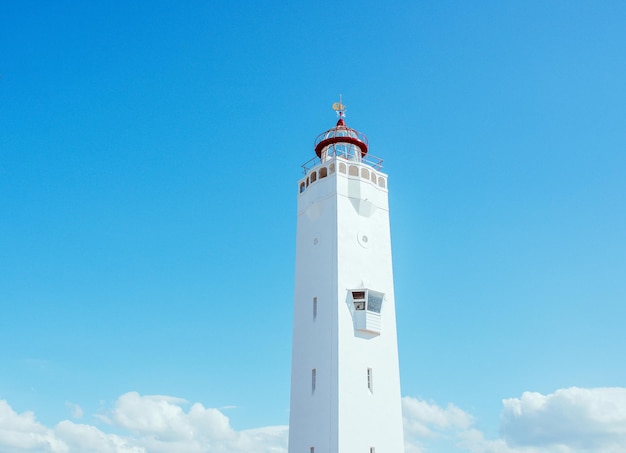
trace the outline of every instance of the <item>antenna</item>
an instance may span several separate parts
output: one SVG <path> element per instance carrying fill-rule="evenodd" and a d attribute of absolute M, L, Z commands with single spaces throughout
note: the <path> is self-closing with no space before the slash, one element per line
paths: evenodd
<path fill-rule="evenodd" d="M 332 108 L 336 111 L 340 119 L 342 119 L 345 115 L 346 106 L 342 103 L 342 96 L 340 93 L 340 101 L 332 104 Z"/>

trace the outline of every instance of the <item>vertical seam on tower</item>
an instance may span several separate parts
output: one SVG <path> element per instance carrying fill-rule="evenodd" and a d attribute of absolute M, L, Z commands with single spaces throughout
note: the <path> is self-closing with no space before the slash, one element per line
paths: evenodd
<path fill-rule="evenodd" d="M 333 305 L 331 312 L 333 318 L 331 324 L 331 341 L 330 345 L 331 355 L 331 377 L 336 380 L 331 387 L 336 394 L 331 396 L 331 400 L 329 405 L 331 413 L 329 419 L 329 453 L 333 452 L 331 443 L 333 432 L 332 411 L 336 411 L 334 415 L 336 419 L 334 424 L 337 425 L 339 417 L 338 384 L 339 380 L 338 371 L 338 367 L 336 363 L 337 358 L 333 356 L 333 344 L 337 345 L 334 353 L 338 354 L 339 345 L 338 340 L 334 338 L 337 334 L 338 312 L 338 289 L 337 270 L 339 256 L 338 241 L 338 236 L 339 232 L 338 225 L 338 203 L 339 205 L 338 194 L 339 176 L 337 175 L 334 182 L 334 230 L 332 238 L 333 256 L 332 270 L 333 280 L 333 295 L 331 301 Z M 339 427 L 337 426 L 336 438 L 335 440 L 338 452 L 339 434 Z M 336 404 L 332 404 L 334 396 Z"/>

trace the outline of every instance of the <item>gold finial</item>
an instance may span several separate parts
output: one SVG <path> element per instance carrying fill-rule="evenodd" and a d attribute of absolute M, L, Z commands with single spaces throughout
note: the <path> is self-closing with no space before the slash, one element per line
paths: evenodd
<path fill-rule="evenodd" d="M 332 106 L 333 110 L 335 110 L 340 118 L 342 118 L 345 114 L 346 107 L 342 102 L 342 96 L 340 93 L 340 101 L 338 102 L 333 103 Z"/>

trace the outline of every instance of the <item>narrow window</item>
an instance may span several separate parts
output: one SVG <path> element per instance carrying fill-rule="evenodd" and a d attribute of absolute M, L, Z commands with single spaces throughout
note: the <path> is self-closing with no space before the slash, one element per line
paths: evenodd
<path fill-rule="evenodd" d="M 315 182 L 317 178 L 317 174 L 316 172 L 312 172 L 310 176 L 310 181 L 311 183 Z"/>
<path fill-rule="evenodd" d="M 358 176 L 358 167 L 353 165 L 352 164 L 349 168 L 349 175 L 354 176 Z"/>
<path fill-rule="evenodd" d="M 370 447 L 370 453 L 375 453 L 375 447 Z"/>
<path fill-rule="evenodd" d="M 345 175 L 346 171 L 346 165 L 344 163 L 340 163 L 339 167 L 339 171 L 340 173 L 344 173 Z"/>
<path fill-rule="evenodd" d="M 331 174 L 335 173 L 335 164 L 333 163 L 331 163 L 329 167 L 330 171 Z"/>
<path fill-rule="evenodd" d="M 319 175 L 320 179 L 327 177 L 328 171 L 326 167 L 324 167 L 319 170 Z"/>
<path fill-rule="evenodd" d="M 312 445 L 310 448 L 310 453 L 315 453 L 315 449 Z"/>
<path fill-rule="evenodd" d="M 362 168 L 361 171 L 361 177 L 365 179 L 369 179 L 370 175 L 368 170 L 366 168 Z"/>
<path fill-rule="evenodd" d="M 315 392 L 316 386 L 316 368 L 312 369 L 312 376 L 311 374 L 312 380 L 312 392 Z"/>
<path fill-rule="evenodd" d="M 373 373 L 372 368 L 367 368 L 367 382 L 368 388 L 373 394 Z"/>
<path fill-rule="evenodd" d="M 377 180 L 376 174 L 373 171 L 371 174 L 371 181 L 376 184 Z"/>
<path fill-rule="evenodd" d="M 304 192 L 305 188 L 305 185 L 303 181 L 300 185 L 300 193 Z"/>
<path fill-rule="evenodd" d="M 366 308 L 365 291 L 352 291 L 352 298 L 354 302 L 354 306 L 355 310 L 365 310 Z"/>
<path fill-rule="evenodd" d="M 381 177 L 379 177 L 378 181 L 378 185 L 383 188 L 385 188 L 385 179 Z"/>
<path fill-rule="evenodd" d="M 306 181 L 306 187 L 310 186 L 309 185 L 309 179 L 307 176 Z"/>
<path fill-rule="evenodd" d="M 317 297 L 314 297 L 313 300 L 313 319 L 316 319 L 317 315 Z"/>

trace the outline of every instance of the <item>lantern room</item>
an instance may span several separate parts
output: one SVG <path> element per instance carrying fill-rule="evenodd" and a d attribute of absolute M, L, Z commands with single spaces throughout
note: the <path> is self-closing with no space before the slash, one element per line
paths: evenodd
<path fill-rule="evenodd" d="M 341 102 L 333 103 L 333 109 L 338 112 L 339 119 L 334 127 L 319 135 L 315 140 L 314 144 L 316 156 L 322 161 L 325 161 L 327 157 L 334 155 L 338 155 L 350 160 L 355 160 L 359 161 L 368 153 L 368 139 L 364 134 L 354 129 L 347 127 L 344 120 L 345 112 L 345 106 Z"/>

